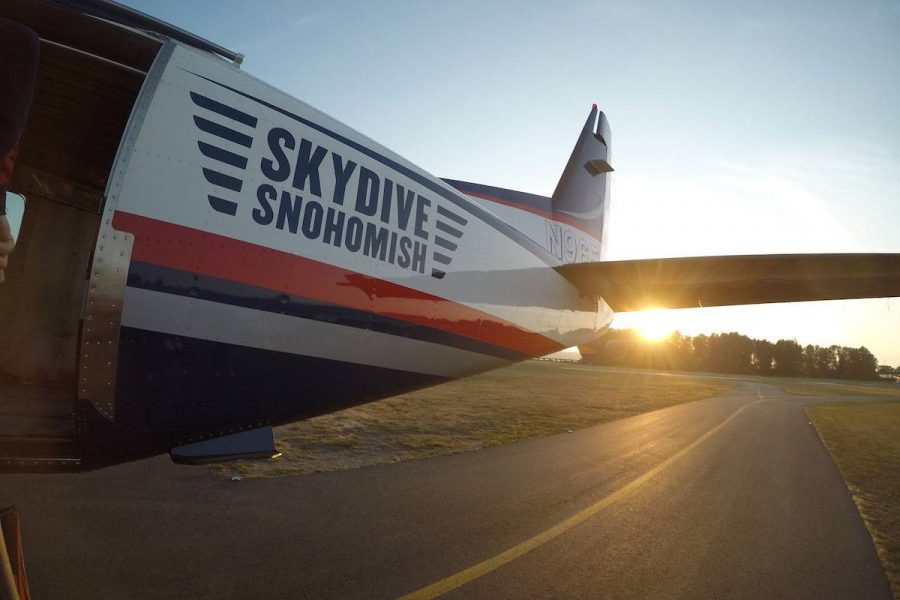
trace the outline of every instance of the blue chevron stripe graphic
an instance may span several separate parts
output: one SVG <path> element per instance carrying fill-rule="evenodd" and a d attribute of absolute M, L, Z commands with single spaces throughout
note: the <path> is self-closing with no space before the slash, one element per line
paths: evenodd
<path fill-rule="evenodd" d="M 466 218 L 441 205 L 437 205 L 437 218 L 435 222 L 436 229 L 444 235 L 435 233 L 434 240 L 435 246 L 439 248 L 432 251 L 432 262 L 443 266 L 443 268 L 432 267 L 431 274 L 433 278 L 443 279 L 447 273 L 443 269 L 450 265 L 454 254 L 458 247 L 458 242 L 463 236 L 463 229 L 469 223 Z"/>
<path fill-rule="evenodd" d="M 219 138 L 219 143 L 197 139 L 197 143 L 200 154 L 216 163 L 202 165 L 203 175 L 207 182 L 219 188 L 215 194 L 207 194 L 207 200 L 210 207 L 217 212 L 233 216 L 237 214 L 238 202 L 234 199 L 229 199 L 218 195 L 228 191 L 240 193 L 244 184 L 241 177 L 218 170 L 225 166 L 245 171 L 248 164 L 248 158 L 228 148 L 230 143 L 250 149 L 253 143 L 253 137 L 238 129 L 248 127 L 255 129 L 258 123 L 257 117 L 191 90 L 190 98 L 196 106 L 212 113 L 217 117 L 226 119 L 227 125 L 197 114 L 193 115 L 193 121 L 200 132 Z"/>

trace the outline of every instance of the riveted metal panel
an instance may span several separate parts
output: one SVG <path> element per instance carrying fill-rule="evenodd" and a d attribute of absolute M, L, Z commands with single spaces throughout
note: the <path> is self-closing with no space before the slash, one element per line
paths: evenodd
<path fill-rule="evenodd" d="M 116 230 L 113 225 L 113 219 L 122 191 L 122 182 L 133 152 L 136 140 L 166 65 L 176 45 L 168 42 L 161 50 L 148 75 L 130 118 L 116 156 L 107 188 L 103 214 L 91 265 L 83 317 L 79 363 L 79 398 L 89 400 L 102 415 L 111 420 L 115 420 L 115 398 L 117 361 L 124 292 L 130 263 L 134 239 L 133 234 Z"/>
<path fill-rule="evenodd" d="M 79 397 L 90 400 L 99 412 L 108 418 L 115 419 L 115 372 L 117 364 L 119 329 L 122 311 L 122 298 L 127 277 L 134 237 L 132 234 L 114 231 L 111 224 L 111 215 L 105 215 L 94 254 L 84 315 L 81 343 L 79 383 Z"/>

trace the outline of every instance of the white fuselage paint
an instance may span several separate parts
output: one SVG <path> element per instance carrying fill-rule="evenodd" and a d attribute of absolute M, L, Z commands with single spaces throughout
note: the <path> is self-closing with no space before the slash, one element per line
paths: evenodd
<path fill-rule="evenodd" d="M 444 328 L 458 309 L 484 315 L 484 320 L 450 332 L 464 336 L 492 329 L 512 328 L 547 341 L 547 351 L 595 340 L 610 324 L 613 312 L 601 301 L 585 296 L 552 269 L 557 264 L 598 258 L 592 246 L 586 252 L 554 247 L 548 235 L 549 220 L 517 209 L 469 198 L 380 145 L 313 108 L 245 74 L 231 64 L 171 41 L 167 62 L 152 97 L 123 172 L 116 175 L 118 212 L 149 224 L 146 236 L 136 233 L 135 244 L 178 245 L 186 255 L 196 251 L 199 261 L 213 260 L 216 247 L 198 247 L 186 239 L 153 239 L 154 224 L 173 225 L 274 252 L 286 260 L 294 257 L 401 287 L 418 297 L 393 298 L 375 290 L 360 308 L 380 314 L 411 314 Z M 175 295 L 129 285 L 124 298 L 123 326 L 245 346 L 454 378 L 509 364 L 509 359 L 405 337 Z M 305 274 L 274 266 L 268 280 L 282 281 L 293 290 L 320 284 L 304 281 Z M 328 239 L 324 232 L 329 213 L 334 221 L 342 214 L 342 231 Z M 407 257 L 418 247 L 418 257 L 401 260 L 403 239 L 408 239 Z M 452 252 L 439 246 L 436 237 L 453 244 Z M 326 295 L 340 295 L 341 290 L 319 290 Z M 344 170 L 351 161 L 355 166 L 348 178 Z M 586 234 L 562 223 L 581 238 Z M 504 345 L 495 334 L 490 343 Z M 204 106 L 191 95 L 207 99 Z M 221 206 L 234 206 L 232 215 Z"/>

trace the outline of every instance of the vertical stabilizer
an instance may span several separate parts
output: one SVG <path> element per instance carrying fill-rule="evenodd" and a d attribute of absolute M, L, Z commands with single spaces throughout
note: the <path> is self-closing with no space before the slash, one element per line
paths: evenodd
<path fill-rule="evenodd" d="M 602 254 L 606 244 L 605 228 L 608 218 L 611 173 L 613 169 L 610 164 L 611 158 L 610 150 L 611 136 L 609 125 L 604 113 L 594 105 L 581 132 L 568 162 L 552 196 L 552 207 L 554 212 L 576 220 L 582 223 L 581 229 L 587 232 L 600 242 Z"/>

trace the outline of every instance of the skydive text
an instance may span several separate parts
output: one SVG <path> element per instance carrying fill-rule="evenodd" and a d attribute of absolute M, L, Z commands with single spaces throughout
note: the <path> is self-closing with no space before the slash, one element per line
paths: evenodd
<path fill-rule="evenodd" d="M 275 126 L 267 135 L 268 154 L 260 160 L 261 174 L 270 181 L 257 186 L 257 205 L 252 211 L 252 218 L 258 225 L 269 226 L 372 258 L 420 273 L 425 273 L 429 234 L 427 230 L 432 204 L 427 197 L 305 138 L 298 139 L 288 130 Z"/>

